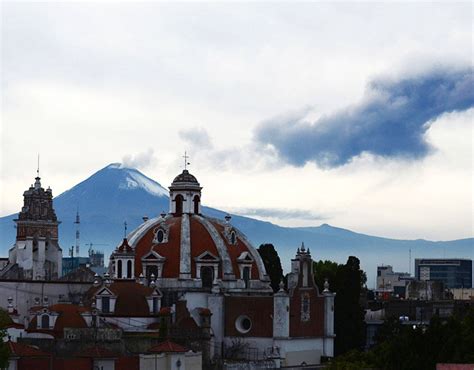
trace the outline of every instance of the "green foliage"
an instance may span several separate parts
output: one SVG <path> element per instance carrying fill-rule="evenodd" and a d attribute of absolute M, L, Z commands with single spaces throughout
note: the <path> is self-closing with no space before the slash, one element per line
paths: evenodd
<path fill-rule="evenodd" d="M 377 337 L 377 345 L 368 352 L 353 351 L 337 357 L 328 368 L 333 370 L 348 369 L 365 369 L 396 370 L 400 369 L 409 370 L 431 370 L 435 368 L 437 363 L 474 363 L 474 309 L 471 309 L 463 319 L 452 317 L 444 321 L 437 317 L 433 317 L 428 327 L 413 327 L 409 325 L 403 325 L 395 318 L 388 319 L 379 331 Z"/>
<path fill-rule="evenodd" d="M 4 341 L 5 337 L 7 336 L 7 332 L 6 328 L 7 326 L 11 321 L 11 319 L 6 311 L 0 309 L 0 368 L 6 368 L 8 367 L 8 363 L 9 353 L 8 348 Z"/>
<path fill-rule="evenodd" d="M 366 281 L 366 275 L 360 268 L 360 263 L 358 257 L 350 256 L 344 265 L 329 261 L 322 261 L 314 262 L 313 269 L 316 283 L 320 291 L 322 291 L 325 278 L 328 278 L 331 292 L 336 292 L 335 303 L 335 351 L 336 355 L 342 354 L 352 350 L 361 349 L 365 343 L 365 334 L 364 311 L 359 302 L 362 288 Z"/>
<path fill-rule="evenodd" d="M 343 355 L 339 356 L 329 363 L 326 369 L 329 370 L 364 370 L 373 368 L 375 360 L 372 353 L 364 352 L 356 350 L 352 350 Z"/>
<path fill-rule="evenodd" d="M 161 317 L 160 319 L 159 334 L 159 338 L 164 340 L 165 339 L 168 337 L 168 321 L 165 317 Z"/>
<path fill-rule="evenodd" d="M 279 290 L 279 284 L 283 277 L 283 271 L 281 266 L 281 262 L 277 252 L 272 244 L 263 244 L 259 246 L 258 251 L 262 259 L 265 266 L 266 271 L 270 278 L 271 282 L 271 287 L 275 292 Z"/>

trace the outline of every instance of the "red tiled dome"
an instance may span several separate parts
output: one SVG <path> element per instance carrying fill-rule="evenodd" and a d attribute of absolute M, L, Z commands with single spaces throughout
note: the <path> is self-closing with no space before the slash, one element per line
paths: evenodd
<path fill-rule="evenodd" d="M 238 258 L 246 251 L 251 261 L 251 279 L 259 279 L 263 280 L 267 275 L 262 261 L 258 253 L 248 241 L 243 234 L 229 224 L 223 221 L 195 214 L 173 215 L 169 214 L 165 217 L 160 217 L 148 220 L 128 236 L 128 242 L 135 252 L 135 275 L 145 274 L 142 264 L 142 259 L 152 251 L 165 258 L 162 275 L 163 278 L 180 278 L 182 259 L 181 253 L 183 241 L 189 243 L 189 261 L 191 278 L 197 278 L 195 259 L 207 253 L 207 258 L 213 259 L 217 257 L 219 266 L 218 278 L 223 278 L 224 274 L 233 275 L 236 279 L 241 279 Z M 161 229 L 167 233 L 167 238 L 162 242 L 156 242 L 156 232 Z M 234 233 L 233 240 L 230 239 L 229 233 Z M 186 216 L 186 225 L 183 225 L 183 221 Z M 186 235 L 181 234 L 186 231 Z"/>

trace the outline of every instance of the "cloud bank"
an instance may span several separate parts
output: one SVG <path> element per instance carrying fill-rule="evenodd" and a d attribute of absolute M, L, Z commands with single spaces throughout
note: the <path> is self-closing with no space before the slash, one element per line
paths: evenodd
<path fill-rule="evenodd" d="M 256 129 L 255 138 L 257 142 L 274 148 L 280 158 L 291 165 L 302 166 L 308 162 L 313 161 L 323 168 L 337 167 L 345 164 L 363 153 L 389 158 L 419 159 L 427 155 L 431 149 L 425 137 L 425 132 L 429 129 L 431 122 L 443 113 L 465 110 L 474 106 L 474 88 L 473 69 L 460 70 L 438 69 L 420 75 L 398 80 L 378 79 L 371 82 L 365 97 L 361 103 L 310 122 L 302 115 L 275 119 L 264 122 Z"/>
<path fill-rule="evenodd" d="M 324 215 L 315 213 L 309 210 L 295 209 L 273 208 L 236 208 L 231 210 L 233 213 L 241 215 L 253 217 L 254 216 L 266 218 L 290 219 L 311 220 L 324 220 L 329 218 Z"/>

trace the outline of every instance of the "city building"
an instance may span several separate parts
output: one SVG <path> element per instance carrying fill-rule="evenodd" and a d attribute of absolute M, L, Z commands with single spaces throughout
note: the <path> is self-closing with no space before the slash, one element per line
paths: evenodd
<path fill-rule="evenodd" d="M 472 260 L 468 259 L 446 259 L 442 258 L 432 259 L 424 259 L 415 259 L 415 276 L 417 280 L 426 281 L 431 280 L 443 282 L 445 288 L 472 288 Z"/>
<path fill-rule="evenodd" d="M 377 286 L 375 292 L 377 298 L 387 299 L 393 296 L 400 298 L 405 298 L 405 294 L 406 286 L 413 278 L 409 273 L 403 272 L 394 272 L 392 265 L 384 265 L 380 266 L 377 266 L 377 278 L 376 282 Z"/>

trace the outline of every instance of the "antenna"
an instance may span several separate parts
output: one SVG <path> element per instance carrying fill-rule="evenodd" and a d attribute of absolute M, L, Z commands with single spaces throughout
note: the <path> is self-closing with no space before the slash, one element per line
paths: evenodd
<path fill-rule="evenodd" d="M 186 150 L 185 153 L 183 157 L 184 159 L 184 169 L 186 170 L 188 165 L 190 165 L 190 164 L 187 160 L 189 159 L 189 155 L 188 157 Z"/>
<path fill-rule="evenodd" d="M 76 236 L 75 241 L 76 241 L 75 245 L 76 251 L 76 255 L 79 256 L 80 247 L 79 243 L 80 237 L 80 218 L 78 210 L 77 210 L 74 224 L 76 225 Z"/>
<path fill-rule="evenodd" d="M 411 277 L 411 247 L 409 250 L 409 273 Z"/>

